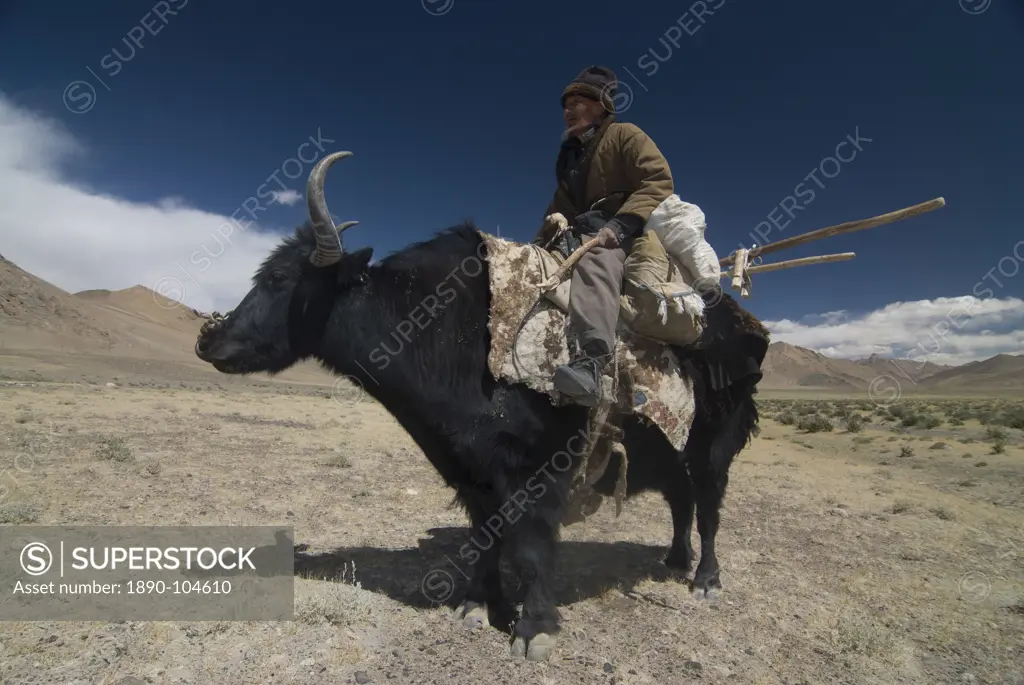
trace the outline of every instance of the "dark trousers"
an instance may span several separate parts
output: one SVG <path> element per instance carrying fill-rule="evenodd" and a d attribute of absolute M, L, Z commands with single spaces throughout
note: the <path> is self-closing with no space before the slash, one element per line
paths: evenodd
<path fill-rule="evenodd" d="M 615 331 L 620 309 L 620 298 L 625 260 L 634 239 L 629 237 L 622 245 L 612 248 L 597 246 L 593 248 L 582 257 L 573 270 L 569 300 L 569 339 L 575 338 L 584 350 L 593 350 L 592 354 L 608 354 L 614 349 Z M 584 242 L 596 236 L 595 232 L 581 235 Z"/>

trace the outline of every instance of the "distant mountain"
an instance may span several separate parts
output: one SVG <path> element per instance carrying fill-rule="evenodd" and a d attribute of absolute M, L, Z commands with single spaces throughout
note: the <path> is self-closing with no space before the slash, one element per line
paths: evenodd
<path fill-rule="evenodd" d="M 1024 356 L 1001 354 L 989 359 L 958 366 L 947 366 L 927 362 L 923 364 L 905 359 L 892 359 L 874 355 L 864 359 L 854 360 L 831 358 L 808 349 L 782 342 L 775 342 L 769 346 L 763 366 L 766 375 L 759 386 L 768 389 L 825 389 L 843 391 L 866 391 L 874 379 L 887 374 L 902 384 L 905 390 L 956 391 L 999 391 L 1018 388 L 1024 393 Z M 909 378 L 910 385 L 902 381 Z"/>
<path fill-rule="evenodd" d="M 0 264 L 0 323 L 5 347 L 17 346 L 16 342 L 26 335 L 31 334 L 33 342 L 63 346 L 81 344 L 94 347 L 122 342 L 121 337 L 102 321 L 96 319 L 95 314 L 88 305 L 68 293 L 22 269 L 9 260 L 1 259 Z"/>
<path fill-rule="evenodd" d="M 943 371 L 952 369 L 956 367 L 928 362 L 921 363 L 905 359 L 897 359 L 887 358 L 874 354 L 867 358 L 853 361 L 858 364 L 871 368 L 877 375 L 890 374 L 897 378 L 904 377 L 909 377 L 912 381 L 917 382 Z"/>
<path fill-rule="evenodd" d="M 72 294 L 22 269 L 12 262 L 0 257 L 0 355 L 43 357 L 69 368 L 82 364 L 82 356 L 129 361 L 152 360 L 203 369 L 215 375 L 213 369 L 195 356 L 194 345 L 204 319 L 202 314 L 140 285 L 118 290 L 88 290 Z M 305 362 L 274 378 L 274 382 L 330 382 L 331 376 L 313 362 Z"/>
<path fill-rule="evenodd" d="M 769 388 L 824 388 L 836 390 L 857 390 L 866 388 L 879 373 L 869 366 L 849 360 L 831 358 L 808 349 L 782 342 L 774 342 L 769 347 L 763 365 L 765 375 L 760 387 Z"/>
<path fill-rule="evenodd" d="M 184 306 L 141 285 L 116 291 L 102 290 L 88 290 L 75 293 L 75 297 L 89 302 L 108 311 L 120 313 L 153 323 L 188 329 L 190 333 L 201 324 L 203 317 L 200 312 Z"/>
<path fill-rule="evenodd" d="M 1024 389 L 1024 355 L 999 354 L 988 359 L 946 369 L 929 377 L 923 381 L 922 386 L 933 390 L 963 390 L 968 391 L 981 389 L 1002 390 Z"/>

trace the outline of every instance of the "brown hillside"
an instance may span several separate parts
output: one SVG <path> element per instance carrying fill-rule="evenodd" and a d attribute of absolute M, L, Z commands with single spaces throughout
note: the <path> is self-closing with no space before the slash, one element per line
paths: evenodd
<path fill-rule="evenodd" d="M 935 390 L 962 391 L 966 392 L 991 389 L 1007 389 L 1024 388 L 1024 355 L 999 354 L 991 358 L 947 369 L 925 379 L 921 386 Z"/>
<path fill-rule="evenodd" d="M 144 366 L 163 363 L 187 367 L 216 376 L 214 369 L 195 358 L 194 344 L 203 320 L 200 314 L 139 285 L 117 291 L 89 290 L 72 294 L 22 269 L 9 260 L 0 259 L 0 365 L 8 368 L 37 367 L 42 363 L 70 369 L 91 364 L 87 357 L 104 367 L 116 360 L 134 360 Z M 334 380 L 314 363 L 304 363 L 273 379 L 264 375 L 264 380 L 330 383 Z"/>
<path fill-rule="evenodd" d="M 879 373 L 869 366 L 863 365 L 851 360 L 829 358 L 819 353 L 783 342 L 777 342 L 770 345 L 763 364 L 765 373 L 761 386 L 769 389 L 824 388 L 838 390 L 857 390 L 866 388 Z"/>
<path fill-rule="evenodd" d="M 57 349 L 66 353 L 112 353 L 132 357 L 178 359 L 194 356 L 192 350 L 202 320 L 189 310 L 173 303 L 177 311 L 160 307 L 154 299 L 155 293 L 139 286 L 121 291 L 90 291 L 81 297 L 75 296 L 25 271 L 12 262 L 4 259 L 0 264 L 0 308 L 2 312 L 3 344 L 5 350 L 32 349 Z"/>
<path fill-rule="evenodd" d="M 89 290 L 75 293 L 76 298 L 83 299 L 99 307 L 128 316 L 153 323 L 164 325 L 193 334 L 201 324 L 202 318 L 198 312 L 140 285 L 117 291 L 101 290 Z"/>
<path fill-rule="evenodd" d="M 97 320 L 89 305 L 78 300 L 65 291 L 25 271 L 9 260 L 0 259 L 0 327 L 4 349 L 18 348 L 23 344 L 97 348 L 122 343 L 122 338 L 102 321 Z"/>
<path fill-rule="evenodd" d="M 912 359 L 896 359 L 886 358 L 879 355 L 872 355 L 865 359 L 856 360 L 855 363 L 872 369 L 876 375 L 889 374 L 896 378 L 907 377 L 916 383 L 938 373 L 955 367 L 927 362 L 922 363 Z"/>

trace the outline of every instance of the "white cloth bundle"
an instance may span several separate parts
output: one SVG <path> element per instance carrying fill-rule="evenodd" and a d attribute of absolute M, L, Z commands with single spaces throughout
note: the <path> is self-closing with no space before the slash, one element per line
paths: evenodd
<path fill-rule="evenodd" d="M 718 285 L 721 278 L 721 269 L 717 255 L 712 247 L 704 238 L 706 227 L 705 215 L 698 206 L 681 200 L 677 194 L 672 194 L 662 202 L 651 214 L 645 228 L 656 233 L 666 251 L 675 262 L 688 273 L 687 283 L 693 285 L 698 282 L 705 285 Z"/>

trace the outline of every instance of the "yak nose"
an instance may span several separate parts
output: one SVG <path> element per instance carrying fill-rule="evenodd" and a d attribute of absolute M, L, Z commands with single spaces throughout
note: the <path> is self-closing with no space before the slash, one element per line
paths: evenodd
<path fill-rule="evenodd" d="M 204 339 L 201 338 L 196 341 L 195 347 L 195 353 L 198 358 L 204 361 L 210 361 L 206 355 L 209 349 L 205 343 Z"/>

